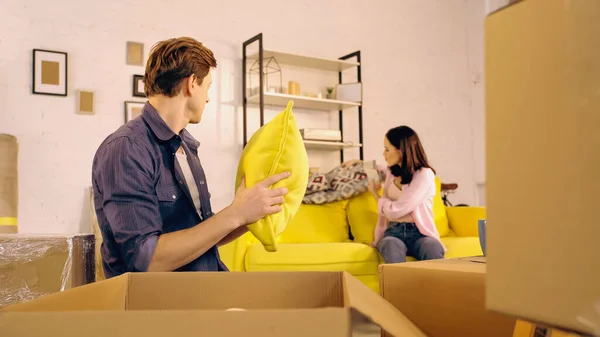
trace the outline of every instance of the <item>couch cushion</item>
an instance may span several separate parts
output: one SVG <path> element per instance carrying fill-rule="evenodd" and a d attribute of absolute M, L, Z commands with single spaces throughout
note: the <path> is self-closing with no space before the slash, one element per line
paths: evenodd
<path fill-rule="evenodd" d="M 487 218 L 485 207 L 469 206 L 471 207 L 450 207 L 446 208 L 449 224 L 453 232 L 462 237 L 479 237 L 478 221 Z"/>
<path fill-rule="evenodd" d="M 355 242 L 366 244 L 372 244 L 374 237 L 374 229 L 378 219 L 377 204 L 370 192 L 365 192 L 349 200 L 347 211 L 348 222 Z"/>
<path fill-rule="evenodd" d="M 321 243 L 289 244 L 279 243 L 277 252 L 268 252 L 259 244 L 254 244 L 249 247 L 246 256 L 245 271 L 346 271 L 353 275 L 374 275 L 378 274 L 379 255 L 375 249 L 367 245 L 355 243 Z"/>
<path fill-rule="evenodd" d="M 279 237 L 277 242 L 286 243 L 314 243 L 337 242 L 349 242 L 349 236 L 348 223 L 346 211 L 348 200 L 318 205 L 314 205 L 302 204 L 293 219 L 287 226 L 285 230 Z"/>
<path fill-rule="evenodd" d="M 441 238 L 449 234 L 449 224 L 446 212 L 446 208 L 443 202 L 441 194 L 441 180 L 437 176 L 435 180 L 436 184 L 436 194 L 433 200 L 433 205 L 434 221 L 437 229 Z"/>
<path fill-rule="evenodd" d="M 290 177 L 274 184 L 272 188 L 287 187 L 289 191 L 282 206 L 283 211 L 269 215 L 248 226 L 249 230 L 264 246 L 267 251 L 277 251 L 276 237 L 281 234 L 298 210 L 306 191 L 309 173 L 307 153 L 292 110 L 292 100 L 284 110 L 254 133 L 243 150 L 238 166 L 235 187 L 239 186 L 242 177 L 245 176 L 247 188 L 252 186 L 272 175 L 286 171 L 291 173 Z"/>
<path fill-rule="evenodd" d="M 447 250 L 445 257 L 450 258 L 464 257 L 479 256 L 483 255 L 478 237 L 466 237 L 450 236 L 446 236 L 441 239 L 442 243 L 446 246 Z"/>

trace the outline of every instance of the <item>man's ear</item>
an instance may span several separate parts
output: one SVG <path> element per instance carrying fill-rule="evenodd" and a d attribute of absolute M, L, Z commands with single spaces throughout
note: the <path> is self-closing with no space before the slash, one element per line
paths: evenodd
<path fill-rule="evenodd" d="M 195 89 L 196 84 L 197 86 L 196 79 L 197 79 L 195 75 L 193 74 L 186 79 L 186 93 L 191 96 L 191 92 Z"/>

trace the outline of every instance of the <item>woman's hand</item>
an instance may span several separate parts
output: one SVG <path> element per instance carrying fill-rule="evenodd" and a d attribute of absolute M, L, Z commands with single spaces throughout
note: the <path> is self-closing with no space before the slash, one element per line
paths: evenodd
<path fill-rule="evenodd" d="M 349 167 L 359 162 L 361 162 L 361 160 L 357 159 L 352 159 L 354 160 L 349 160 L 344 162 L 344 163 L 341 164 L 342 167 Z"/>
<path fill-rule="evenodd" d="M 377 202 L 380 198 L 379 191 L 381 188 L 381 184 L 377 184 L 373 182 L 369 182 L 368 188 L 371 193 L 375 199 Z"/>

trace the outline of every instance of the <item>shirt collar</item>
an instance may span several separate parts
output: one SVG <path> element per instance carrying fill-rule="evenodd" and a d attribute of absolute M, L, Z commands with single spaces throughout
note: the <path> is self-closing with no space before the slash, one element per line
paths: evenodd
<path fill-rule="evenodd" d="M 195 152 L 197 152 L 198 147 L 200 146 L 200 142 L 198 141 L 184 128 L 180 134 L 183 141 L 189 148 Z"/>
<path fill-rule="evenodd" d="M 167 141 L 173 138 L 176 134 L 174 133 L 160 116 L 154 107 L 148 102 L 146 102 L 142 110 L 142 117 L 149 126 L 152 131 L 159 139 L 163 141 Z"/>
<path fill-rule="evenodd" d="M 172 139 L 177 136 L 160 116 L 155 108 L 148 102 L 146 102 L 142 110 L 142 117 L 146 122 L 156 137 L 163 141 L 168 141 Z M 180 136 L 183 142 L 192 150 L 197 151 L 200 144 L 185 128 L 181 131 Z"/>

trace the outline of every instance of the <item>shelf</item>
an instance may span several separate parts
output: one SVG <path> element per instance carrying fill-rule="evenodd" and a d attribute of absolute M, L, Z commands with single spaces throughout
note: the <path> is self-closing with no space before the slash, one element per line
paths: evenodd
<path fill-rule="evenodd" d="M 244 68 L 243 105 L 243 120 L 244 128 L 243 145 L 247 146 L 250 135 L 247 124 L 248 114 L 257 112 L 264 123 L 265 109 L 274 110 L 283 109 L 291 100 L 296 110 L 317 113 L 339 111 L 340 124 L 347 118 L 352 118 L 355 114 L 348 114 L 348 109 L 358 113 L 358 138 L 351 141 L 303 140 L 306 150 L 317 150 L 339 152 L 340 161 L 344 162 L 345 149 L 354 149 L 358 150 L 361 161 L 364 153 L 362 99 L 358 101 L 350 101 L 355 98 L 350 96 L 345 97 L 339 96 L 340 99 L 332 99 L 320 98 L 322 93 L 311 97 L 301 96 L 301 92 L 294 90 L 274 90 L 265 83 L 257 87 L 255 83 L 251 82 L 255 86 L 249 85 L 248 76 L 254 76 L 258 73 L 277 71 L 285 71 L 285 66 L 312 75 L 315 71 L 327 72 L 331 75 L 339 75 L 339 83 L 345 83 L 342 77 L 348 76 L 347 72 L 356 72 L 356 79 L 360 82 L 362 69 L 361 58 L 361 51 L 357 50 L 341 57 L 345 59 L 316 57 L 272 50 L 263 48 L 264 42 L 263 33 L 259 33 L 242 42 L 243 53 L 242 62 Z M 253 48 L 249 50 L 249 45 L 258 43 L 258 48 Z M 258 63 L 262 63 L 263 69 L 259 69 Z M 251 112 L 246 109 L 250 106 L 253 108 Z M 296 94 L 286 94 L 291 91 Z"/>
<path fill-rule="evenodd" d="M 363 146 L 360 144 L 348 143 L 340 142 L 320 141 L 308 140 L 304 140 L 304 143 L 307 148 L 317 149 L 324 150 L 338 150 L 350 148 L 356 148 Z"/>
<path fill-rule="evenodd" d="M 354 107 L 359 107 L 361 104 L 357 102 L 341 101 L 337 100 L 317 98 L 277 93 L 265 92 L 264 95 L 264 104 L 267 105 L 286 106 L 289 100 L 294 100 L 294 108 L 301 108 L 315 110 L 331 111 L 334 110 L 341 110 Z M 248 103 L 256 104 L 260 104 L 260 95 L 257 94 L 252 96 L 247 99 Z"/>
<path fill-rule="evenodd" d="M 351 61 L 313 57 L 281 52 L 271 50 L 263 49 L 263 59 L 274 56 L 278 63 L 307 68 L 310 68 L 337 72 L 358 66 L 360 63 Z M 258 53 L 247 56 L 248 60 L 258 60 Z"/>

